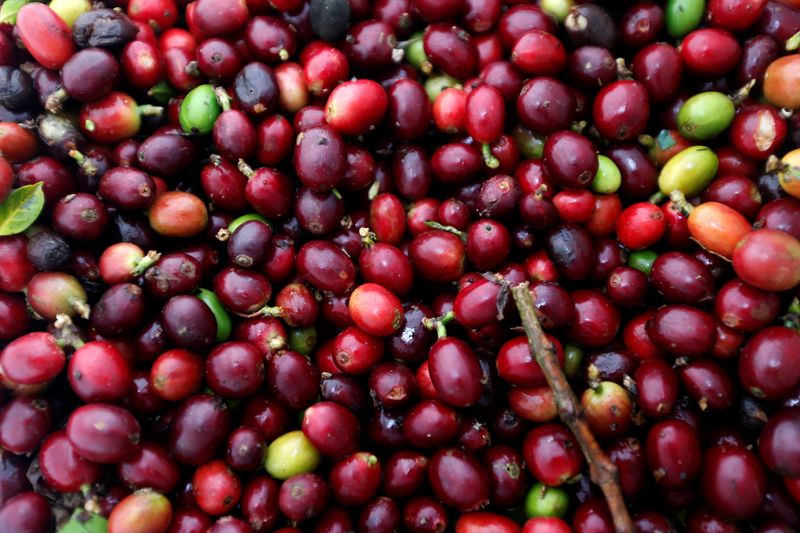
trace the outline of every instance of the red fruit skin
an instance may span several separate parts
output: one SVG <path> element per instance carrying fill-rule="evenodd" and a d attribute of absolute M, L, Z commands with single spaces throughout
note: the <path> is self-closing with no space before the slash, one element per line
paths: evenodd
<path fill-rule="evenodd" d="M 740 383 L 748 392 L 756 397 L 772 401 L 778 400 L 793 391 L 800 383 L 800 332 L 781 326 L 773 326 L 762 330 L 754 335 L 741 349 L 738 364 L 738 372 Z"/>
<path fill-rule="evenodd" d="M 100 480 L 103 473 L 103 466 L 89 461 L 81 457 L 69 441 L 65 431 L 58 431 L 51 434 L 43 443 L 39 451 L 38 458 L 43 478 L 47 485 L 61 492 L 72 492 L 79 491 L 81 486 L 85 484 L 92 484 Z"/>
<path fill-rule="evenodd" d="M 16 27 L 20 37 L 27 50 L 37 62 L 46 68 L 53 70 L 59 70 L 73 54 L 75 50 L 75 46 L 72 40 L 70 29 L 56 13 L 48 5 L 37 3 L 23 5 L 17 14 Z"/>
<path fill-rule="evenodd" d="M 762 428 L 758 443 L 758 449 L 765 466 L 787 478 L 800 478 L 800 409 L 795 407 L 782 410 L 772 415 L 766 425 Z"/>
<path fill-rule="evenodd" d="M 569 431 L 562 425 L 558 423 L 552 423 L 539 426 L 528 433 L 523 444 L 523 455 L 529 471 L 543 483 L 549 486 L 559 486 L 575 476 L 580 470 L 583 464 L 583 457 L 575 439 Z"/>
<path fill-rule="evenodd" d="M 113 403 L 123 400 L 128 394 L 132 385 L 132 376 L 126 360 L 113 346 L 103 341 L 97 341 L 83 344 L 71 357 L 68 367 L 68 377 L 73 390 L 85 403 L 98 402 L 106 402 Z"/>
<path fill-rule="evenodd" d="M 489 85 L 485 84 L 474 89 L 467 95 L 465 123 L 467 133 L 480 143 L 490 143 L 496 140 L 502 133 L 505 121 L 505 107 L 502 95 L 499 90 Z"/>
<path fill-rule="evenodd" d="M 455 528 L 455 533 L 520 533 L 520 527 L 511 519 L 502 515 L 489 512 L 472 512 L 460 516 L 456 523 Z"/>
<path fill-rule="evenodd" d="M 333 402 L 318 402 L 307 409 L 304 413 L 302 424 L 303 433 L 322 454 L 334 458 L 338 458 L 355 451 L 358 444 L 359 426 L 358 420 L 353 413 L 341 405 Z"/>
<path fill-rule="evenodd" d="M 523 526 L 522 533 L 572 533 L 572 530 L 568 524 L 561 519 L 556 517 L 536 517 L 528 520 Z"/>
<path fill-rule="evenodd" d="M 479 360 L 467 343 L 455 338 L 441 338 L 430 349 L 428 357 L 428 367 L 432 382 L 440 398 L 451 405 L 458 407 L 466 407 L 474 404 L 480 399 L 483 388 L 481 382 L 483 375 Z"/>
<path fill-rule="evenodd" d="M 382 86 L 374 81 L 366 79 L 343 82 L 330 93 L 325 109 L 325 118 L 328 124 L 344 135 L 362 135 L 373 129 L 380 123 L 388 108 L 388 97 Z"/>
<path fill-rule="evenodd" d="M 647 437 L 646 452 L 648 464 L 658 485 L 670 489 L 677 489 L 685 487 L 692 482 L 699 472 L 701 467 L 701 453 L 699 439 L 694 430 L 689 424 L 680 420 L 667 420 L 658 423 L 651 427 Z"/>
<path fill-rule="evenodd" d="M 8 344 L 0 354 L 0 366 L 5 377 L 18 384 L 25 385 L 37 385 L 45 383 L 56 377 L 64 367 L 66 360 L 63 350 L 59 347 L 54 337 L 48 333 L 42 332 L 33 332 L 18 338 Z"/>
<path fill-rule="evenodd" d="M 348 307 L 350 316 L 357 326 L 371 335 L 378 337 L 383 337 L 391 335 L 398 331 L 403 322 L 403 310 L 401 301 L 392 293 L 380 285 L 373 283 L 365 283 L 355 289 L 350 296 Z"/>
<path fill-rule="evenodd" d="M 43 496 L 34 492 L 23 492 L 6 501 L 0 510 L 0 523 L 5 531 L 21 533 L 44 533 L 51 530 L 53 517 L 49 502 Z"/>
<path fill-rule="evenodd" d="M 778 230 L 760 229 L 746 235 L 736 244 L 733 254 L 733 266 L 738 276 L 744 281 L 761 289 L 769 291 L 782 291 L 792 289 L 800 283 L 800 242 L 789 234 Z"/>
<path fill-rule="evenodd" d="M 0 202 L 2 202 L 10 193 L 14 183 L 14 174 L 13 169 L 7 159 L 1 156 L 0 157 Z"/>
<path fill-rule="evenodd" d="M 473 511 L 479 509 L 488 503 L 489 494 L 487 473 L 479 461 L 470 454 L 456 448 L 447 448 L 435 452 L 431 458 L 429 465 L 429 479 L 434 492 L 442 502 L 462 512 Z"/>
<path fill-rule="evenodd" d="M 200 508 L 207 513 L 216 516 L 226 515 L 238 502 L 241 494 L 241 482 L 222 460 L 214 460 L 197 468 L 192 482 L 195 500 Z"/>
<path fill-rule="evenodd" d="M 644 201 L 627 207 L 620 215 L 616 224 L 617 237 L 622 244 L 633 250 L 646 248 L 659 241 L 667 229 L 664 214 L 658 206 Z"/>
<path fill-rule="evenodd" d="M 26 254 L 28 238 L 23 234 L 0 237 L 0 290 L 11 292 L 20 292 L 25 288 L 28 282 L 37 271 L 28 258 Z"/>
<path fill-rule="evenodd" d="M 744 448 L 732 449 L 721 446 L 713 446 L 707 450 L 703 459 L 702 492 L 705 499 L 712 507 L 723 515 L 736 520 L 744 520 L 753 516 L 758 512 L 765 497 L 767 488 L 767 478 L 760 461 L 754 453 Z"/>

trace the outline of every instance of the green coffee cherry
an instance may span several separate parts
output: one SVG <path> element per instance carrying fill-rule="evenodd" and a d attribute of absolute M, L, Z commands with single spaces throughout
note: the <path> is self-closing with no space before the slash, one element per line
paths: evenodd
<path fill-rule="evenodd" d="M 659 189 L 663 194 L 668 195 L 675 191 L 679 191 L 688 197 L 699 194 L 716 175 L 719 163 L 716 154 L 709 148 L 705 146 L 692 146 L 673 156 L 663 167 L 658 178 Z"/>
<path fill-rule="evenodd" d="M 648 275 L 652 269 L 653 264 L 658 257 L 657 253 L 651 250 L 638 250 L 630 253 L 627 264 L 632 268 L 636 269 Z"/>
<path fill-rule="evenodd" d="M 431 102 L 435 101 L 436 97 L 446 88 L 461 87 L 460 81 L 446 74 L 439 74 L 428 78 L 425 82 L 424 85 L 425 90 Z"/>
<path fill-rule="evenodd" d="M 690 140 L 699 141 L 711 139 L 717 136 L 730 126 L 735 114 L 735 106 L 729 97 L 722 93 L 714 91 L 710 91 L 697 94 L 688 99 L 681 107 L 676 118 L 679 132 L 684 137 Z"/>
<path fill-rule="evenodd" d="M 196 296 L 207 305 L 215 317 L 217 324 L 217 329 L 216 342 L 220 343 L 226 341 L 230 336 L 232 329 L 232 322 L 230 316 L 223 306 L 214 292 L 206 289 L 200 288 Z"/>
<path fill-rule="evenodd" d="M 569 506 L 569 495 L 565 489 L 558 487 L 549 487 L 541 483 L 535 483 L 528 493 L 525 502 L 525 507 L 527 518 L 540 517 L 561 517 L 565 516 Z"/>
<path fill-rule="evenodd" d="M 526 158 L 533 159 L 541 159 L 543 156 L 543 148 L 545 143 L 546 137 L 532 131 L 521 125 L 517 125 L 514 129 L 511 134 L 514 141 L 520 150 L 521 154 Z"/>
<path fill-rule="evenodd" d="M 319 452 L 300 430 L 296 430 L 284 434 L 273 441 L 268 447 L 265 454 L 265 469 L 269 475 L 278 480 L 284 480 L 294 475 L 313 471 L 322 460 Z"/>
<path fill-rule="evenodd" d="M 590 186 L 594 192 L 602 194 L 610 194 L 616 192 L 621 185 L 622 178 L 620 170 L 611 159 L 603 155 L 598 155 L 598 170 Z"/>
<path fill-rule="evenodd" d="M 423 37 L 423 32 L 417 32 L 411 36 L 405 48 L 405 57 L 411 65 L 418 69 L 430 68 L 430 64 L 424 50 Z"/>
<path fill-rule="evenodd" d="M 251 214 L 242 215 L 230 222 L 227 229 L 232 235 L 237 228 L 246 222 L 253 221 L 253 220 L 260 221 L 266 224 L 270 225 L 268 220 L 260 214 L 251 213 Z"/>
<path fill-rule="evenodd" d="M 179 121 L 182 128 L 186 133 L 205 135 L 211 133 L 215 122 L 222 110 L 217 100 L 214 87 L 208 84 L 204 84 L 192 89 L 186 96 L 181 105 L 179 113 Z"/>
<path fill-rule="evenodd" d="M 559 23 L 563 23 L 569 13 L 569 9 L 576 3 L 572 0 L 541 0 L 539 4 L 542 10 L 554 17 Z"/>
<path fill-rule="evenodd" d="M 90 0 L 51 0 L 49 7 L 65 22 L 67 26 L 71 28 L 78 17 L 82 14 L 91 10 L 92 6 Z"/>
<path fill-rule="evenodd" d="M 317 329 L 312 326 L 305 328 L 292 328 L 289 332 L 289 350 L 305 355 L 309 355 L 316 345 L 318 338 Z"/>
<path fill-rule="evenodd" d="M 668 34 L 674 38 L 679 38 L 684 36 L 689 33 L 697 27 L 701 21 L 705 10 L 705 0 L 668 0 L 665 9 L 665 15 L 666 27 Z"/>
<path fill-rule="evenodd" d="M 564 349 L 565 360 L 564 367 L 564 372 L 567 377 L 571 379 L 576 377 L 580 374 L 582 359 L 584 355 L 584 351 L 576 345 L 570 344 L 565 344 Z"/>

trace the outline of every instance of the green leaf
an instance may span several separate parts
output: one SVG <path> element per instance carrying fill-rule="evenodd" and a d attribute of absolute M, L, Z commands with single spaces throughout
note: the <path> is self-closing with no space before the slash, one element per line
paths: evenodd
<path fill-rule="evenodd" d="M 17 14 L 22 7 L 23 6 L 28 3 L 28 0 L 6 0 L 0 7 L 0 23 L 15 24 Z"/>
<path fill-rule="evenodd" d="M 4 202 L 0 203 L 0 236 L 6 236 L 21 233 L 36 221 L 44 206 L 45 199 L 41 181 L 37 183 L 20 187 L 14 190 Z"/>
<path fill-rule="evenodd" d="M 58 533 L 107 533 L 108 529 L 107 520 L 100 516 L 82 509 L 76 509 L 70 519 L 59 529 Z"/>

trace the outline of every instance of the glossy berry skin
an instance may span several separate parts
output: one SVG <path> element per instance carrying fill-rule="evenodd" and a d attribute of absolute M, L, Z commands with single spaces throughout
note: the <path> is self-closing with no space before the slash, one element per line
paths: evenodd
<path fill-rule="evenodd" d="M 68 439 L 65 431 L 61 430 L 52 433 L 41 445 L 38 456 L 42 475 L 46 483 L 54 489 L 65 492 L 73 492 L 79 490 L 81 485 L 95 483 L 101 478 L 103 471 L 102 465 L 86 460 L 79 455 Z"/>
<path fill-rule="evenodd" d="M 192 483 L 195 500 L 202 511 L 212 515 L 219 516 L 228 513 L 239 501 L 241 494 L 241 483 L 238 478 L 227 466 L 223 460 L 214 460 L 199 467 L 195 471 Z"/>
<path fill-rule="evenodd" d="M 466 407 L 475 403 L 479 400 L 483 390 L 482 383 L 483 375 L 478 358 L 467 344 L 458 339 L 450 338 L 444 338 L 437 341 L 431 348 L 428 355 L 428 366 L 432 382 L 442 400 L 456 407 Z"/>
<path fill-rule="evenodd" d="M 63 66 L 74 53 L 75 46 L 71 38 L 70 29 L 56 13 L 46 5 L 33 4 L 23 6 L 17 15 L 17 27 L 21 41 L 38 63 L 47 68 L 57 70 Z"/>
<path fill-rule="evenodd" d="M 429 479 L 434 492 L 444 503 L 457 509 L 461 512 L 465 512 L 478 509 L 488 502 L 488 480 L 486 472 L 478 460 L 469 454 L 458 449 L 450 448 L 445 448 L 434 453 L 430 460 L 428 469 Z"/>
<path fill-rule="evenodd" d="M 468 134 L 479 143 L 490 143 L 496 140 L 502 132 L 505 120 L 505 107 L 502 95 L 499 90 L 489 85 L 484 84 L 474 89 L 467 95 L 466 102 L 465 126 Z"/>
<path fill-rule="evenodd" d="M 51 530 L 53 517 L 49 502 L 43 496 L 34 492 L 23 492 L 8 499 L 0 510 L 0 519 L 6 528 L 12 531 L 17 531 L 25 533 L 37 533 Z"/>
<path fill-rule="evenodd" d="M 797 369 L 797 359 L 800 354 L 797 350 L 800 346 L 800 334 L 793 330 L 779 325 L 763 329 L 750 338 L 742 348 L 738 363 L 738 373 L 741 384 L 752 396 L 769 400 L 777 400 L 794 390 L 800 381 L 800 373 Z"/>
<path fill-rule="evenodd" d="M 139 423 L 130 412 L 122 408 L 107 404 L 94 403 L 81 406 L 71 414 L 67 423 L 66 432 L 70 442 L 81 456 L 91 461 L 107 464 L 119 463 L 133 456 L 140 449 L 141 429 Z"/>
<path fill-rule="evenodd" d="M 550 177 L 559 185 L 566 188 L 582 188 L 587 186 L 596 174 L 598 165 L 596 154 L 591 142 L 585 137 L 571 131 L 559 131 L 549 136 L 545 142 L 544 151 L 544 161 Z"/>
<path fill-rule="evenodd" d="M 325 117 L 327 123 L 342 134 L 347 135 L 361 135 L 376 127 L 386 113 L 388 106 L 388 99 L 385 91 L 379 84 L 371 80 L 362 79 L 342 83 L 333 90 L 328 98 L 325 109 Z"/>
<path fill-rule="evenodd" d="M 713 78 L 721 76 L 729 72 L 735 68 L 741 55 L 741 50 L 734 36 L 724 30 L 713 28 L 698 29 L 685 37 L 681 45 L 681 57 L 687 70 L 692 74 L 706 78 Z"/>
<path fill-rule="evenodd" d="M 798 442 L 796 438 L 800 429 L 800 411 L 794 407 L 780 410 L 772 416 L 762 429 L 758 441 L 758 452 L 765 465 L 770 469 L 788 478 L 796 478 L 800 469 L 798 461 L 800 457 Z"/>
<path fill-rule="evenodd" d="M 657 484 L 666 488 L 681 488 L 687 486 L 700 473 L 701 463 L 701 452 L 699 439 L 691 426 L 681 420 L 668 420 L 654 424 L 647 435 L 646 448 L 647 462 Z"/>
<path fill-rule="evenodd" d="M 560 424 L 554 423 L 540 426 L 530 431 L 525 438 L 523 445 L 523 454 L 528 469 L 538 480 L 549 486 L 557 486 L 561 485 L 577 475 L 583 465 L 583 457 L 575 439 L 566 427 Z"/>
<path fill-rule="evenodd" d="M 537 29 L 533 29 L 520 37 L 514 46 L 511 55 L 511 61 L 518 68 L 530 76 L 549 75 L 556 75 L 565 67 L 567 60 L 567 54 L 559 39 L 550 33 Z"/>
<path fill-rule="evenodd" d="M 638 82 L 629 80 L 615 82 L 603 87 L 595 98 L 593 105 L 593 115 L 594 123 L 601 135 L 610 140 L 618 142 L 630 141 L 636 139 L 645 129 L 649 116 L 649 99 L 645 86 Z"/>
<path fill-rule="evenodd" d="M 311 442 L 323 455 L 334 458 L 339 458 L 356 451 L 359 423 L 355 416 L 346 408 L 338 403 L 330 402 L 319 402 L 308 408 L 304 414 L 302 424 L 303 432 Z"/>
<path fill-rule="evenodd" d="M 31 453 L 52 428 L 53 420 L 53 414 L 49 404 L 46 400 L 32 396 L 23 396 L 12 399 L 0 412 L 0 445 L 9 452 L 20 455 Z"/>
<path fill-rule="evenodd" d="M 738 520 L 744 520 L 757 513 L 766 495 L 767 479 L 763 467 L 755 453 L 743 448 L 730 449 L 722 446 L 713 446 L 705 452 L 703 460 L 702 485 L 701 490 L 705 499 L 713 509 L 725 516 Z"/>
<path fill-rule="evenodd" d="M 377 457 L 367 452 L 357 452 L 336 462 L 331 469 L 328 481 L 333 497 L 340 504 L 350 506 L 362 506 L 373 497 L 379 488 L 381 476 L 381 466 Z"/>
<path fill-rule="evenodd" d="M 44 332 L 33 332 L 18 338 L 8 344 L 0 354 L 0 366 L 6 378 L 21 385 L 37 385 L 45 383 L 56 377 L 64 367 L 66 360 L 64 353 L 53 336 Z"/>
<path fill-rule="evenodd" d="M 401 327 L 403 312 L 402 305 L 399 299 L 386 289 L 379 285 L 372 283 L 366 283 L 356 288 L 350 296 L 349 305 L 350 314 L 356 325 L 368 333 L 375 336 L 388 336 L 393 334 Z"/>
<path fill-rule="evenodd" d="M 631 249 L 641 249 L 649 247 L 659 241 L 666 230 L 666 224 L 663 213 L 657 206 L 644 202 L 640 202 L 627 207 L 621 214 L 616 223 L 617 236 L 621 243 Z"/>
<path fill-rule="evenodd" d="M 646 323 L 646 331 L 651 340 L 661 349 L 676 356 L 699 357 L 710 351 L 714 344 L 716 332 L 716 327 L 713 317 L 709 314 L 699 309 L 685 305 L 674 304 L 659 308 Z"/>
<path fill-rule="evenodd" d="M 132 385 L 131 373 L 126 360 L 112 345 L 102 341 L 97 341 L 83 344 L 71 357 L 67 371 L 72 389 L 85 403 L 100 402 L 114 403 L 120 401 L 128 395 Z"/>

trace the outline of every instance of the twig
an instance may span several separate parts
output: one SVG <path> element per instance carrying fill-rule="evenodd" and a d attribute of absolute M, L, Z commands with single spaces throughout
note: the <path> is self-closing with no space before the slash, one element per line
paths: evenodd
<path fill-rule="evenodd" d="M 528 339 L 530 350 L 539 364 L 554 395 L 561 420 L 565 423 L 575 436 L 589 465 L 591 480 L 600 487 L 608 504 L 617 533 L 634 533 L 634 526 L 624 501 L 618 479 L 618 470 L 603 451 L 589 428 L 577 399 L 559 365 L 555 349 L 545 335 L 536 316 L 534 304 L 528 283 L 524 283 L 510 289 L 518 310 Z"/>

